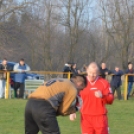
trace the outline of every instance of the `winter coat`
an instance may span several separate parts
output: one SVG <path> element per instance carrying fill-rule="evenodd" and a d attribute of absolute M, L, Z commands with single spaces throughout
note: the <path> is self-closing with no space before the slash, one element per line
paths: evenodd
<path fill-rule="evenodd" d="M 109 75 L 109 71 L 106 67 L 105 69 L 100 68 L 100 75 L 103 79 L 104 78 L 106 77 L 105 73 L 108 72 Z"/>
<path fill-rule="evenodd" d="M 5 80 L 7 76 L 7 74 L 4 70 L 6 69 L 8 71 L 12 71 L 13 70 L 11 66 L 7 64 L 6 65 L 0 64 L 0 72 L 1 70 L 0 74 L 0 78 L 1 80 Z"/>
<path fill-rule="evenodd" d="M 14 70 L 15 71 L 17 71 L 14 76 L 14 80 L 15 82 L 24 83 L 24 82 L 26 78 L 26 72 L 29 71 L 30 71 L 30 67 L 26 64 L 23 65 L 23 66 L 18 63 L 16 65 L 15 63 Z"/>
<path fill-rule="evenodd" d="M 66 63 L 63 69 L 63 72 L 71 72 L 71 67 L 67 66 L 69 65 L 67 64 Z M 67 78 L 67 74 L 63 74 L 63 78 Z"/>
<path fill-rule="evenodd" d="M 134 74 L 134 70 L 133 69 L 131 70 L 127 69 L 125 72 L 125 74 Z M 134 80 L 134 76 L 128 76 L 128 82 L 133 82 Z"/>
<path fill-rule="evenodd" d="M 110 72 L 113 74 L 111 81 L 111 87 L 115 87 L 116 88 L 120 87 L 122 83 L 121 78 L 122 75 L 124 74 L 123 71 L 119 70 L 117 73 L 114 69 L 113 71 Z"/>

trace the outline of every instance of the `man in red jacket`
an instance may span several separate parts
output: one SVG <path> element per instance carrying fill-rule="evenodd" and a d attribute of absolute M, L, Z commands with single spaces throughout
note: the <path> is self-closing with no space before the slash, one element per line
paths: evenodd
<path fill-rule="evenodd" d="M 80 108 L 81 114 L 81 124 L 82 134 L 108 134 L 108 127 L 107 110 L 104 104 L 112 104 L 114 99 L 110 85 L 107 80 L 103 79 L 104 78 L 99 77 L 99 68 L 95 62 L 91 62 L 93 63 L 90 63 L 87 69 L 87 79 L 88 83 L 86 87 L 80 92 L 80 96 L 83 101 L 83 103 L 81 109 Z"/>

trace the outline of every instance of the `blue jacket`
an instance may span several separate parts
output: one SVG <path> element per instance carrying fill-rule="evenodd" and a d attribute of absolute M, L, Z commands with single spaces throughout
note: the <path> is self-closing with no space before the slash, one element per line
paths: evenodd
<path fill-rule="evenodd" d="M 111 81 L 111 87 L 117 88 L 121 86 L 122 82 L 121 80 L 121 76 L 124 74 L 123 71 L 119 70 L 117 73 L 115 70 L 111 71 L 112 75 L 113 74 Z"/>
<path fill-rule="evenodd" d="M 134 70 L 129 70 L 128 68 L 125 72 L 125 74 L 134 74 Z M 134 76 L 128 76 L 128 82 L 133 82 L 134 80 Z"/>
<path fill-rule="evenodd" d="M 30 67 L 26 64 L 25 64 L 22 66 L 18 63 L 14 65 L 14 71 L 16 71 L 15 75 L 14 76 L 14 81 L 17 82 L 24 83 L 24 82 L 26 78 L 26 72 L 29 71 L 30 71 Z"/>

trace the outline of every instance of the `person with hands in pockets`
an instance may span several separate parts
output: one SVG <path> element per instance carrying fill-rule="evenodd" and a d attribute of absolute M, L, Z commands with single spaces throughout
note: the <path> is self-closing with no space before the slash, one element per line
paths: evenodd
<path fill-rule="evenodd" d="M 112 104 L 114 99 L 110 85 L 108 81 L 99 76 L 99 68 L 97 64 L 98 63 L 93 62 L 91 63 L 90 63 L 87 69 L 87 86 L 80 92 L 80 96 L 82 100 L 82 106 L 80 110 L 81 114 L 81 124 L 82 134 L 108 134 L 108 123 L 107 114 L 107 110 L 105 106 L 107 104 Z"/>

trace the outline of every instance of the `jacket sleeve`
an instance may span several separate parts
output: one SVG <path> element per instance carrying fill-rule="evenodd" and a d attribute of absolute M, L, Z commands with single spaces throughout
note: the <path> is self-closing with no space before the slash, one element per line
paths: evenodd
<path fill-rule="evenodd" d="M 21 72 L 22 70 L 23 69 L 19 69 L 19 64 L 18 63 L 14 65 L 13 70 L 16 71 Z"/>
<path fill-rule="evenodd" d="M 114 100 L 114 96 L 111 89 L 110 84 L 107 84 L 107 85 L 103 94 L 103 95 L 102 99 L 103 103 L 108 104 L 112 104 Z"/>
<path fill-rule="evenodd" d="M 8 71 L 12 71 L 14 69 L 9 65 L 7 65 L 7 69 Z"/>
<path fill-rule="evenodd" d="M 74 88 L 70 88 L 69 91 L 67 91 L 64 97 L 64 99 L 60 106 L 59 107 L 57 113 L 57 115 L 64 115 L 62 116 L 67 115 L 68 115 L 72 113 L 75 113 L 76 111 L 76 103 L 75 105 L 76 100 L 77 90 L 73 87 Z"/>
<path fill-rule="evenodd" d="M 129 72 L 128 68 L 127 70 L 124 71 L 124 74 L 128 74 Z"/>
<path fill-rule="evenodd" d="M 109 70 L 108 73 L 109 74 L 113 74 L 113 70 Z"/>
<path fill-rule="evenodd" d="M 121 69 L 118 73 L 117 71 L 115 75 L 122 76 L 124 74 L 122 70 Z"/>
<path fill-rule="evenodd" d="M 125 74 L 121 69 L 121 75 L 124 75 Z"/>
<path fill-rule="evenodd" d="M 25 72 L 30 71 L 31 70 L 29 66 L 26 64 L 26 68 Z"/>
<path fill-rule="evenodd" d="M 104 96 L 103 97 L 103 102 L 106 104 L 112 104 L 114 100 L 114 97 L 112 93 L 110 93 Z"/>

